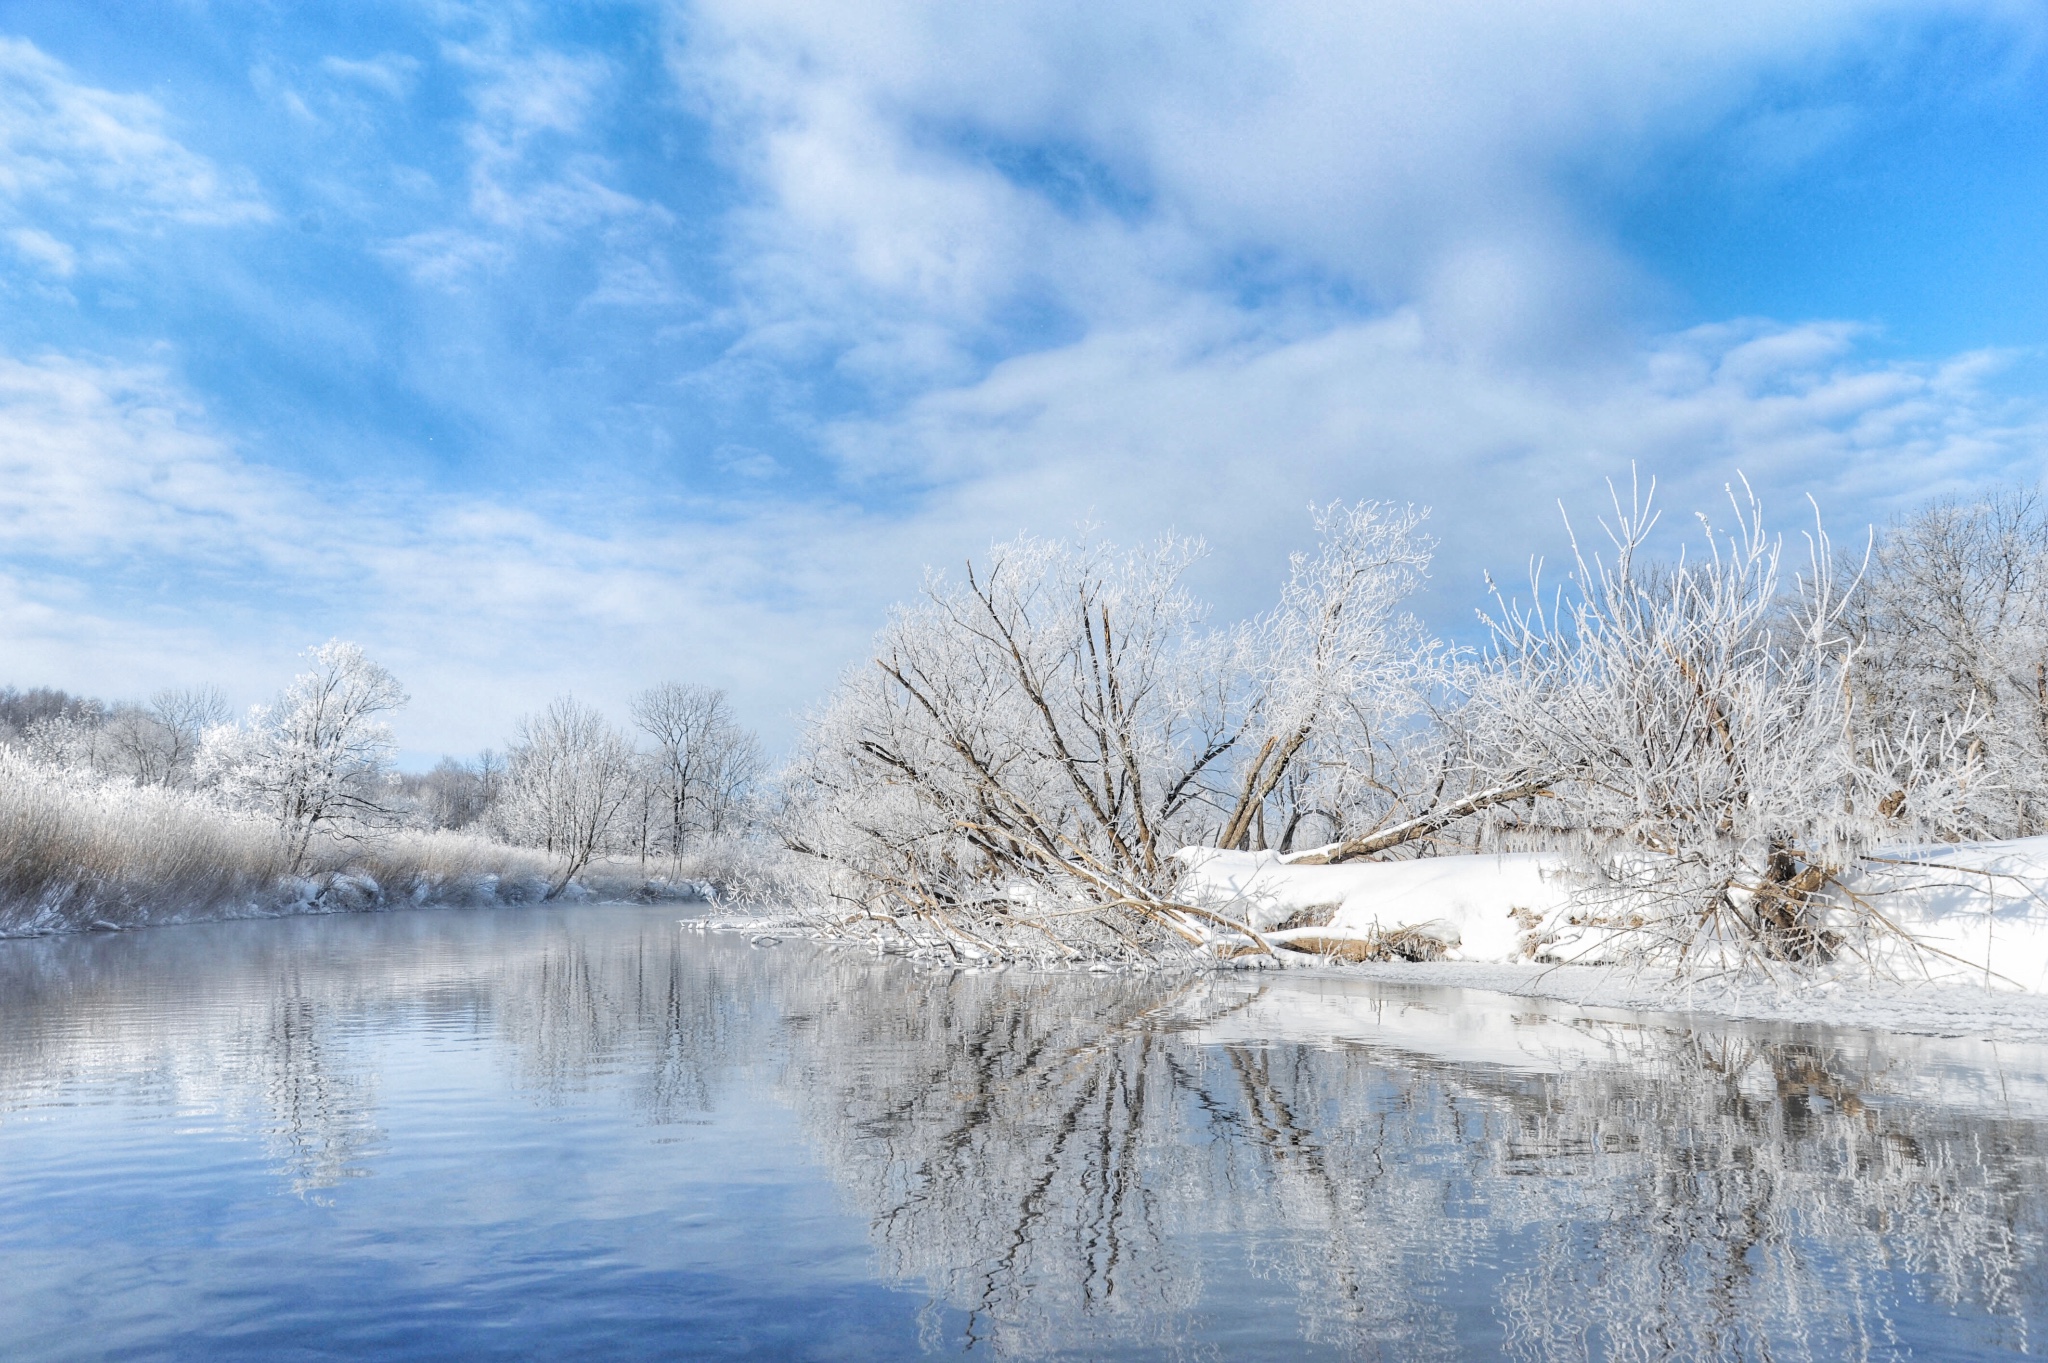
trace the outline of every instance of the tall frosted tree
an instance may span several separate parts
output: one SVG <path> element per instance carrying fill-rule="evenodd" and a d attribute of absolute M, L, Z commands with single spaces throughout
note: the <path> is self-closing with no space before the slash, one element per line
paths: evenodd
<path fill-rule="evenodd" d="M 219 725 L 206 733 L 199 761 L 203 779 L 210 778 L 227 798 L 275 818 L 291 870 L 302 870 L 316 834 L 356 835 L 380 825 L 388 815 L 388 778 L 396 748 L 390 727 L 379 717 L 404 705 L 408 698 L 397 680 L 353 643 L 334 639 L 305 653 L 310 664 L 271 705 L 256 707 L 245 726 Z"/>
<path fill-rule="evenodd" d="M 554 899 L 595 856 L 608 850 L 640 785 L 639 759 L 631 744 L 593 708 L 562 695 L 538 713 L 522 720 L 509 757 L 508 794 L 501 816 L 508 832 L 521 841 L 541 847 L 561 860 L 547 897 Z"/>
<path fill-rule="evenodd" d="M 632 702 L 633 723 L 652 745 L 646 759 L 650 803 L 660 812 L 658 833 L 671 856 L 680 857 L 691 837 L 727 831 L 740 815 L 762 765 L 757 737 L 739 724 L 723 690 L 672 681 L 648 689 Z"/>

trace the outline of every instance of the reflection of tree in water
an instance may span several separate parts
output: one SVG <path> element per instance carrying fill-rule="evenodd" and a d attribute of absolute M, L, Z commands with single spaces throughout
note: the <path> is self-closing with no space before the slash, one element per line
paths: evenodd
<path fill-rule="evenodd" d="M 68 1085 L 119 1083 L 180 1111 L 221 1110 L 266 1133 L 292 1186 L 313 1190 L 375 1164 L 375 1057 L 365 1038 L 427 1033 L 502 1056 L 523 1094 L 547 1101 L 598 1088 L 619 1092 L 643 1120 L 674 1121 L 754 1090 L 727 1081 L 765 1059 L 871 1232 L 887 1273 L 926 1284 L 994 1352 L 1202 1356 L 1235 1325 L 1296 1313 L 1300 1338 L 1344 1355 L 1426 1359 L 1459 1353 L 1477 1315 L 1517 1358 L 1876 1357 L 1951 1308 L 1956 1348 L 2023 1347 L 2041 1303 L 2048 1122 L 1948 1111 L 1909 1094 L 1925 1068 L 1872 1058 L 1914 1054 L 1909 1043 L 1600 1023 L 1560 1006 L 1545 1025 L 1579 1046 L 1558 1063 L 1512 1068 L 1457 1059 L 1448 1042 L 1483 1000 L 1406 1031 L 1409 1049 L 1273 1042 L 1329 1034 L 1287 986 L 1244 977 L 940 975 L 863 957 L 684 934 L 667 915 L 397 915 L 380 920 L 27 945 L 0 955 L 0 1097 L 39 1102 Z"/>
<path fill-rule="evenodd" d="M 886 1000 L 829 966 L 797 993 L 822 1000 L 804 1019 L 786 1089 L 871 1227 L 887 1269 L 969 1315 L 968 1334 L 1009 1354 L 1161 1347 L 1222 1327 L 1255 1296 L 1294 1300 L 1304 1339 L 1356 1356 L 1455 1356 L 1457 1298 L 1480 1300 L 1517 1358 L 1886 1357 L 1902 1311 L 1953 1307 L 1981 1345 L 2020 1346 L 2042 1299 L 2040 1187 L 2048 1160 L 2041 1124 L 1953 1117 L 1901 1100 L 1890 1077 L 1853 1056 L 1805 1042 L 1634 1027 L 1610 1035 L 1613 1060 L 1543 1076 L 1358 1046 L 1190 1044 L 1173 1033 L 1244 1004 L 1244 992 L 1186 980 L 1079 980 L 1022 976 L 899 976 Z"/>
<path fill-rule="evenodd" d="M 368 1070 L 349 1056 L 336 1035 L 334 1012 L 308 993 L 298 969 L 288 969 L 279 981 L 262 1024 L 237 1037 L 227 1051 L 246 1066 L 267 1112 L 266 1135 L 276 1161 L 295 1192 L 303 1194 L 367 1173 L 363 1159 L 383 1138 L 374 1120 L 374 1085 Z"/>
<path fill-rule="evenodd" d="M 1539 1104 L 1517 1104 L 1497 1149 L 1541 1194 L 1523 1201 L 1541 1214 L 1524 1219 L 1534 1244 L 1524 1266 L 1503 1283 L 1501 1309 L 1516 1356 L 1839 1358 L 1889 1355 L 1908 1294 L 1956 1313 L 1976 1346 L 2024 1349 L 2043 1294 L 2041 1187 L 2048 1151 L 2039 1122 L 1967 1119 L 1883 1099 L 1889 1078 L 1861 1057 L 1810 1043 L 1682 1033 L 1661 1037 L 1642 1078 L 1605 1070 L 1548 1081 Z"/>
<path fill-rule="evenodd" d="M 383 1140 L 375 1115 L 378 1058 L 365 1047 L 370 1039 L 427 1030 L 450 1046 L 485 1040 L 505 1056 L 521 1089 L 546 1101 L 594 1087 L 619 1088 L 644 1120 L 667 1121 L 709 1109 L 725 1076 L 773 1037 L 775 954 L 680 933 L 673 916 L 625 911 L 579 928 L 538 912 L 477 917 L 415 915 L 242 925 L 68 941 L 10 943 L 0 958 L 0 1103 L 39 1101 L 55 1088 L 109 1082 L 185 1112 L 215 1111 L 266 1140 L 292 1189 L 305 1193 L 373 1169 L 372 1154 Z"/>
<path fill-rule="evenodd" d="M 635 1110 L 652 1122 L 672 1121 L 709 1110 L 726 1074 L 773 1034 L 775 957 L 725 944 L 709 950 L 703 938 L 679 933 L 672 919 L 632 937 L 600 937 L 564 931 L 550 934 L 541 946 L 506 962 L 488 982 L 494 1032 L 512 1055 L 520 1088 L 556 1100 L 623 1075 Z"/>
<path fill-rule="evenodd" d="M 215 1111 L 262 1139 L 292 1191 L 305 1195 L 366 1171 L 365 1158 L 383 1139 L 374 1119 L 375 1077 L 362 1057 L 352 1054 L 337 1002 L 361 992 L 351 973 L 318 959 L 302 960 L 272 939 L 240 952 L 210 949 L 202 934 L 11 944 L 0 972 L 0 1091 L 13 1100 L 72 1083 L 114 1083 L 183 1113 Z"/>
<path fill-rule="evenodd" d="M 1164 1215 L 1171 1193 L 1147 1176 L 1177 1132 L 1153 1110 L 1174 1100 L 1164 1037 L 1117 1025 L 1141 1015 L 1160 993 L 1153 982 L 1108 980 L 1095 984 L 1091 1025 L 1070 1025 L 1072 1001 L 1055 986 L 994 988 L 981 981 L 894 970 L 880 992 L 870 962 L 828 959 L 802 992 L 808 1006 L 792 1017 L 793 1069 L 788 1087 L 847 1190 L 871 1218 L 874 1235 L 891 1274 L 925 1279 L 944 1301 L 969 1313 L 968 1336 L 1013 1348 L 1021 1329 L 1044 1332 L 1065 1321 L 1084 1339 L 1104 1320 L 1115 1320 L 1128 1336 L 1154 1340 L 1203 1295 L 1200 1265 L 1175 1252 Z"/>

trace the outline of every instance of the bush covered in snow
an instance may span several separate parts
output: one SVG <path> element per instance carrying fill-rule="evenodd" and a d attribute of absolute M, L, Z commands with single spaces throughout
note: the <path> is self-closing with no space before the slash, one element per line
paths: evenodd
<path fill-rule="evenodd" d="M 1909 934 L 1882 906 L 1889 882 L 1867 873 L 1872 857 L 1906 845 L 2037 832 L 2048 813 L 2048 523 L 2029 499 L 1935 508 L 1889 532 L 1866 559 L 1838 555 L 1817 523 L 1793 561 L 1745 487 L 1680 557 L 1652 559 L 1652 496 L 1615 497 L 1606 551 L 1578 546 L 1566 586 L 1518 602 L 1496 592 L 1485 646 L 1461 651 L 1431 638 L 1401 608 L 1430 561 L 1420 513 L 1376 504 L 1318 510 L 1319 550 L 1296 558 L 1275 610 L 1243 625 L 1214 627 L 1181 582 L 1200 546 L 1172 538 L 1132 553 L 1090 540 L 1001 544 L 957 579 L 933 575 L 814 719 L 785 781 L 780 827 L 836 928 L 975 957 L 1144 958 L 1186 951 L 1231 955 L 1334 939 L 1324 924 L 1273 921 L 1179 850 L 1269 851 L 1296 868 L 1463 853 L 1531 853 L 1571 884 L 1543 906 L 1503 905 L 1531 956 L 1566 939 L 1682 968 L 1895 959 Z M 1373 921 L 1342 952 L 1429 953 L 1408 924 Z"/>

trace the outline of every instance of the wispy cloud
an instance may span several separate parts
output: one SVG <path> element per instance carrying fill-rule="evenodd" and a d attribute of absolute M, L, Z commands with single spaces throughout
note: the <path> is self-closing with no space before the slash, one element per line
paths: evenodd
<path fill-rule="evenodd" d="M 1718 481 L 1744 468 L 1793 528 L 1812 489 L 1842 530 L 1904 496 L 1969 485 L 2037 457 L 2047 435 L 2039 408 L 2014 408 L 1986 390 L 1987 355 L 1926 366 L 1869 360 L 1848 328 L 1731 324 L 1674 334 L 1604 372 L 1565 379 L 1508 371 L 1437 350 L 1405 313 L 1294 341 L 1249 332 L 1243 318 L 1213 312 L 1112 334 L 1000 365 L 982 382 L 929 396 L 893 418 L 841 424 L 828 437 L 840 457 L 873 473 L 916 477 L 925 495 L 893 514 L 816 501 L 664 499 L 632 507 L 599 490 L 588 504 L 507 492 L 432 493 L 385 483 L 318 484 L 250 459 L 167 373 L 53 358 L 0 364 L 0 563 L 10 564 L 0 648 L 24 674 L 143 689 L 147 666 L 189 677 L 217 658 L 245 677 L 277 673 L 304 642 L 336 632 L 358 637 L 405 675 L 418 701 L 406 722 L 418 746 L 473 747 L 496 741 L 537 698 L 567 688 L 611 705 L 662 675 L 697 676 L 734 687 L 774 738 L 828 685 L 926 563 L 951 563 L 1023 528 L 1059 533 L 1092 514 L 1125 538 L 1173 527 L 1211 540 L 1210 588 L 1232 610 L 1261 606 L 1306 532 L 1305 502 L 1340 492 L 1433 502 L 1446 544 L 1436 605 L 1449 624 L 1477 603 L 1481 567 L 1512 577 L 1557 534 L 1556 498 L 1581 504 L 1632 459 L 1664 477 L 1674 507 L 1716 506 Z M 767 475 L 775 466 L 756 451 L 729 448 L 720 458 Z"/>
<path fill-rule="evenodd" d="M 250 459 L 167 372 L 54 357 L 0 361 L 0 589 L 0 654 L 17 677 L 91 677 L 95 689 L 146 691 L 155 675 L 202 676 L 210 665 L 235 684 L 276 673 L 306 641 L 338 632 L 360 638 L 407 676 L 420 700 L 407 721 L 424 745 L 479 746 L 501 740 L 518 714 L 560 688 L 620 705 L 634 687 L 661 675 L 695 675 L 735 686 L 771 727 L 787 718 L 867 631 L 866 611 L 887 577 L 914 570 L 904 555 L 871 552 L 886 527 L 842 510 L 668 503 L 659 515 L 630 515 L 609 504 L 570 509 L 559 497 L 529 501 L 486 494 L 436 494 L 386 483 L 321 484 Z"/>
<path fill-rule="evenodd" d="M 68 279 L 76 270 L 77 258 L 73 248 L 44 231 L 34 228 L 22 227 L 9 230 L 6 235 L 18 253 L 44 271 L 59 278 Z"/>
<path fill-rule="evenodd" d="M 368 59 L 350 59 L 335 55 L 324 57 L 319 64 L 322 71 L 341 80 L 373 90 L 391 99 L 402 100 L 408 97 L 418 77 L 420 64 L 417 58 L 401 53 L 385 53 Z"/>
<path fill-rule="evenodd" d="M 95 227 L 134 230 L 165 223 L 221 225 L 269 220 L 271 212 L 251 183 L 191 151 L 165 131 L 163 110 L 146 96 L 111 92 L 80 83 L 65 66 L 23 39 L 0 37 L 0 202 L 14 213 L 59 213 Z"/>

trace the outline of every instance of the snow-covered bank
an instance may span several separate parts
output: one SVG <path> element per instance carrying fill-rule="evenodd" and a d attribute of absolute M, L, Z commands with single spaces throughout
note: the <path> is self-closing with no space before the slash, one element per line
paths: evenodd
<path fill-rule="evenodd" d="M 1566 914 L 1571 887 L 1561 858 L 1538 854 L 1437 857 L 1404 861 L 1307 866 L 1285 864 L 1275 852 L 1244 853 L 1192 847 L 1179 854 L 1190 872 L 1180 891 L 1194 903 L 1226 911 L 1280 941 L 1303 935 L 1364 940 L 1404 929 L 1429 931 L 1445 944 L 1447 960 L 1526 961 L 1539 953 L 1539 939 Z"/>
<path fill-rule="evenodd" d="M 1396 977 L 1416 977 L 1628 1007 L 1683 1005 L 1739 1015 L 1837 1020 L 1851 998 L 1866 1010 L 1908 1007 L 1933 1030 L 1982 1031 L 1972 1017 L 2013 1014 L 2003 1025 L 2032 1027 L 2030 1008 L 1992 1001 L 2014 993 L 2048 997 L 2048 838 L 1898 850 L 1869 861 L 1848 888 L 1901 934 L 1827 967 L 1785 967 L 1783 980 L 1674 979 L 1670 968 L 1629 967 L 1626 935 L 1574 923 L 1573 877 L 1562 856 L 1542 854 L 1456 856 L 1324 866 L 1289 865 L 1274 854 L 1191 849 L 1181 854 L 1189 873 L 1182 889 L 1192 902 L 1229 912 L 1282 943 L 1321 948 L 1378 942 L 1403 933 L 1431 943 L 1440 960 L 1378 966 Z M 1975 986 L 1975 992 L 1950 997 L 1943 986 Z"/>
<path fill-rule="evenodd" d="M 44 771 L 0 750 L 0 937 L 289 914 L 373 911 L 404 907 L 525 903 L 541 899 L 558 877 L 559 863 L 541 852 L 448 831 L 394 830 L 371 839 L 311 838 L 295 869 L 273 825 L 184 793 Z M 701 880 L 653 881 L 636 868 L 598 863 L 565 888 L 570 898 L 702 898 L 709 893 Z"/>

